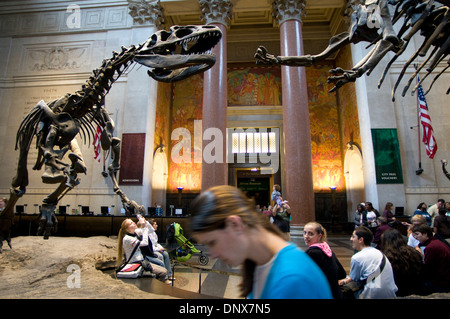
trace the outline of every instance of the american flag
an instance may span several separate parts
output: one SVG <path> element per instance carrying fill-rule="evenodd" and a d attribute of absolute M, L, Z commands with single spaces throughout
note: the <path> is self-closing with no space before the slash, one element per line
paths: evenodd
<path fill-rule="evenodd" d="M 425 145 L 427 156 L 432 159 L 437 151 L 437 146 L 435 138 L 433 134 L 433 129 L 430 116 L 428 112 L 428 108 L 423 91 L 422 86 L 419 84 L 418 91 L 418 103 L 419 117 L 422 128 L 422 134 L 423 136 L 422 141 Z M 419 75 L 417 77 L 418 83 L 420 83 Z"/>
<path fill-rule="evenodd" d="M 97 128 L 95 138 L 93 143 L 95 156 L 94 158 L 100 162 L 101 152 L 100 137 L 101 139 L 101 129 L 100 125 L 97 125 Z"/>

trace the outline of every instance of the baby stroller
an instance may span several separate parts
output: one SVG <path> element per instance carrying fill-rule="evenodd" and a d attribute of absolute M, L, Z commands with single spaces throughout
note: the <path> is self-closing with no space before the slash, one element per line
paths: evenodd
<path fill-rule="evenodd" d="M 179 223 L 174 222 L 167 227 L 167 232 L 166 241 L 167 247 L 173 247 L 173 245 L 178 246 L 175 250 L 174 255 L 175 253 L 176 260 L 181 262 L 185 262 L 191 258 L 193 254 L 200 254 L 198 261 L 203 266 L 207 265 L 209 261 L 209 257 L 203 254 L 203 252 L 197 249 L 184 235 L 183 229 Z M 176 241 L 176 244 L 173 242 Z"/>

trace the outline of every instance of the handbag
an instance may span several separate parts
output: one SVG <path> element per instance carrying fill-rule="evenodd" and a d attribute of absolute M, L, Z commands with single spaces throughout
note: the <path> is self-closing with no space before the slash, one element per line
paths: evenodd
<path fill-rule="evenodd" d="M 120 271 L 116 273 L 117 278 L 129 278 L 133 279 L 141 276 L 144 270 L 144 269 L 140 263 L 132 263 L 130 264 L 126 264 Z"/>
<path fill-rule="evenodd" d="M 123 261 L 116 269 L 116 273 L 120 272 L 129 262 L 139 246 L 140 242 L 134 247 L 134 248 L 130 256 L 127 261 L 123 260 Z"/>

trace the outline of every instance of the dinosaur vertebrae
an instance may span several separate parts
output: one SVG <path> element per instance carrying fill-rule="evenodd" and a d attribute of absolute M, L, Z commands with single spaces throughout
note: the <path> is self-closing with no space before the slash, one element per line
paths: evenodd
<path fill-rule="evenodd" d="M 93 71 L 89 78 L 82 87 L 82 89 L 69 96 L 66 102 L 62 105 L 53 107 L 53 112 L 58 113 L 57 107 L 60 112 L 67 112 L 74 118 L 81 118 L 89 113 L 96 112 L 97 108 L 103 106 L 105 97 L 108 93 L 112 85 L 133 62 L 133 58 L 141 46 L 137 47 L 133 45 L 128 48 L 122 47 L 121 53 L 114 51 L 112 58 L 104 60 L 101 66 Z"/>

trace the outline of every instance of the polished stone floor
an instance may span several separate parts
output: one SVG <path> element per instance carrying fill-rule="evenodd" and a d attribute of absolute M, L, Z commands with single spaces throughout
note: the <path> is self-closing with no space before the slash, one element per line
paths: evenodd
<path fill-rule="evenodd" d="M 198 261 L 198 256 L 195 255 L 184 264 L 175 264 L 175 279 L 173 287 L 153 279 L 147 278 L 143 278 L 135 280 L 124 280 L 138 286 L 142 290 L 164 295 L 164 294 L 182 298 L 198 299 L 205 298 L 229 298 L 233 299 L 240 298 L 239 285 L 241 279 L 239 275 L 240 268 L 233 268 L 217 259 L 210 259 L 206 266 L 201 266 Z M 328 243 L 348 274 L 350 267 L 350 260 L 353 253 L 349 234 L 328 234 Z M 303 250 L 307 247 L 304 243 L 303 238 L 300 233 L 291 232 L 291 240 Z M 198 249 L 202 250 L 203 246 L 195 245 Z"/>

